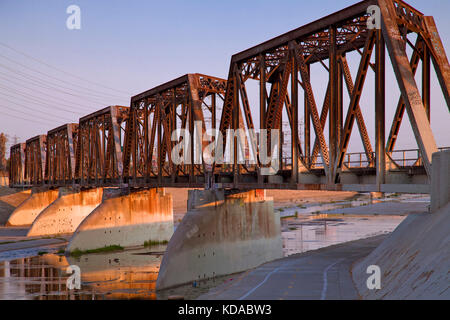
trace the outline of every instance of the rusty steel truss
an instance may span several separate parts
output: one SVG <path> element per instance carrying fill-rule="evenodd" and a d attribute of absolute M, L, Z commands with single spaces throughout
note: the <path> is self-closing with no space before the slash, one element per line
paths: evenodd
<path fill-rule="evenodd" d="M 10 155 L 9 178 L 9 182 L 11 186 L 20 186 L 25 184 L 25 157 L 26 143 L 19 143 L 11 146 L 10 151 Z"/>
<path fill-rule="evenodd" d="M 202 124 L 199 130 L 202 134 L 206 131 L 206 127 L 216 128 L 216 104 L 218 99 L 223 101 L 226 87 L 226 80 L 201 74 L 188 74 L 133 97 L 131 101 L 130 116 L 127 125 L 124 152 L 124 176 L 127 182 L 133 185 L 140 185 L 149 183 L 179 185 L 204 184 L 204 179 L 206 172 L 204 164 L 195 164 L 194 157 L 194 125 L 196 121 Z M 183 141 L 182 135 L 172 142 L 172 132 L 177 129 L 184 129 L 191 133 L 189 144 L 190 148 L 191 164 L 177 165 L 172 160 L 171 152 L 176 144 Z"/>
<path fill-rule="evenodd" d="M 83 186 L 178 187 L 216 187 L 240 189 L 278 188 L 283 189 L 315 189 L 396 192 L 428 192 L 432 163 L 432 154 L 438 150 L 430 125 L 431 100 L 430 69 L 434 69 L 450 112 L 450 66 L 434 20 L 400 0 L 366 0 L 232 56 L 227 80 L 201 74 L 189 74 L 132 97 L 130 107 L 109 107 L 80 119 L 78 126 L 68 125 L 49 131 L 47 135 L 27 140 L 25 163 L 21 162 L 21 146 L 11 147 L 11 184 L 46 184 L 51 186 L 74 184 Z M 256 162 L 238 162 L 237 137 L 227 141 L 227 131 L 231 129 L 267 130 L 270 136 L 274 130 L 286 131 L 283 120 L 288 122 L 289 148 L 287 155 L 281 147 L 278 156 L 281 166 L 274 175 L 262 175 L 258 137 L 250 134 L 246 142 L 256 154 Z M 195 160 L 194 123 L 200 123 L 198 130 L 203 135 L 207 129 L 217 129 L 223 134 L 222 147 L 232 149 L 233 164 L 214 163 L 210 165 Z M 390 60 L 401 93 L 387 140 L 385 134 L 386 120 L 385 65 Z M 419 150 L 395 150 L 405 110 Z M 184 136 L 171 134 L 178 129 L 186 129 L 190 134 L 188 145 L 189 163 L 176 164 L 172 160 L 174 146 L 183 142 Z M 375 139 L 371 140 L 363 111 L 372 106 L 374 111 Z M 322 71 L 322 79 L 328 79 L 327 88 L 322 97 L 311 79 L 318 73 L 317 65 Z M 352 135 L 357 129 L 364 151 L 356 154 L 348 152 Z M 368 20 L 372 19 L 369 7 L 375 5 L 380 8 L 380 28 L 368 28 Z M 250 81 L 258 87 L 257 101 L 251 101 L 247 93 Z M 364 90 L 374 92 L 374 102 L 363 106 L 362 94 Z M 375 86 L 367 89 L 366 78 L 374 76 Z M 416 82 L 415 75 L 420 66 L 422 75 L 421 86 Z M 301 133 L 299 122 L 299 117 L 305 119 Z M 209 143 L 202 141 L 198 148 L 204 149 Z M 357 65 L 350 55 L 359 57 Z M 23 180 L 20 172 L 25 164 Z M 350 103 L 344 106 L 345 95 Z M 417 154 L 410 158 L 408 152 Z"/>
<path fill-rule="evenodd" d="M 37 186 L 45 184 L 45 174 L 46 152 L 46 135 L 38 135 L 26 141 L 25 156 L 25 168 L 24 179 L 27 184 Z"/>
<path fill-rule="evenodd" d="M 111 106 L 81 118 L 80 117 L 78 129 L 78 140 L 76 150 L 76 156 L 75 175 L 74 182 L 84 186 L 97 186 L 109 184 L 119 184 L 121 180 L 123 167 L 122 164 L 122 143 L 125 127 L 126 120 L 128 119 L 129 108 L 122 106 Z"/>
<path fill-rule="evenodd" d="M 75 152 L 78 139 L 78 124 L 73 123 L 69 124 L 66 124 L 47 132 L 45 179 L 47 184 L 54 185 L 69 185 L 73 183 L 75 168 Z"/>

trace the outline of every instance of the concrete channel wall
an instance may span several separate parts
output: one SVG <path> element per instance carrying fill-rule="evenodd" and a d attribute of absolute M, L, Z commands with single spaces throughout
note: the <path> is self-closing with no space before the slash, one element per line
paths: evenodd
<path fill-rule="evenodd" d="M 53 203 L 43 210 L 35 220 L 31 228 L 28 233 L 28 236 L 42 236 L 73 233 L 82 221 L 102 202 L 103 188 L 84 189 L 68 188 L 60 188 L 58 198 Z"/>
<path fill-rule="evenodd" d="M 91 249 L 95 249 L 113 245 L 118 245 L 126 247 L 143 245 L 145 241 L 153 243 L 167 242 L 173 234 L 173 212 L 172 195 L 165 193 L 164 189 L 155 189 L 143 190 L 131 193 L 117 189 L 106 190 L 103 201 L 100 206 L 93 210 L 79 226 L 72 237 L 66 251 L 70 252 L 77 249 L 83 251 Z"/>
<path fill-rule="evenodd" d="M 13 212 L 9 218 L 6 224 L 8 226 L 20 226 L 31 225 L 42 211 L 58 198 L 58 190 L 51 190 L 40 188 L 33 188 L 32 192 L 30 197 L 17 207 Z"/>
<path fill-rule="evenodd" d="M 254 190 L 225 196 L 225 190 L 189 190 L 188 211 L 172 237 L 162 261 L 156 286 L 158 290 L 164 289 L 196 281 L 208 280 L 218 276 L 231 274 L 244 271 L 265 263 L 282 257 L 282 246 L 280 220 L 279 213 L 273 211 L 273 200 L 265 197 L 265 192 L 261 190 Z"/>
<path fill-rule="evenodd" d="M 352 271 L 354 282 L 360 294 L 363 299 L 432 299 L 446 300 L 450 299 L 449 280 L 450 236 L 450 199 L 449 195 L 450 167 L 450 150 L 433 154 L 431 189 L 431 214 L 427 212 L 409 215 L 387 239 L 368 256 L 361 261 L 356 263 Z M 367 285 L 368 274 L 366 269 L 372 265 L 379 266 L 381 273 L 381 289 L 369 289 Z"/>

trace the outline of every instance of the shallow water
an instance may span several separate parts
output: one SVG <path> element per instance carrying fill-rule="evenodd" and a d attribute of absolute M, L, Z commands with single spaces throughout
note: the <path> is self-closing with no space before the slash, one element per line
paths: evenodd
<path fill-rule="evenodd" d="M 392 232 L 405 218 L 404 216 L 366 216 L 360 215 L 356 216 L 342 215 L 319 214 L 308 216 L 300 216 L 297 218 L 282 219 L 283 251 L 284 256 L 300 253 L 350 241 L 361 239 Z"/>
<path fill-rule="evenodd" d="M 100 299 L 156 299 L 155 286 L 163 251 L 165 250 L 165 246 L 156 246 L 149 249 L 138 249 L 112 253 L 84 255 L 78 258 L 70 257 L 54 254 L 48 254 L 0 262 L 0 299 L 36 299 L 40 300 L 57 299 L 83 300 Z M 76 265 L 80 267 L 81 273 L 81 288 L 77 290 L 69 290 L 66 285 L 69 275 L 66 271 L 69 265 Z"/>
<path fill-rule="evenodd" d="M 36 299 L 41 300 L 54 299 L 69 300 L 94 299 L 157 299 L 155 287 L 162 256 L 166 246 L 155 246 L 148 248 L 142 248 L 120 252 L 84 255 L 78 258 L 64 256 L 53 253 L 38 255 L 42 248 L 36 248 L 5 253 L 0 258 L 0 299 Z M 284 208 L 280 215 L 285 217 L 281 220 L 283 244 L 283 252 L 286 256 L 349 241 L 365 238 L 393 231 L 405 217 L 400 215 L 376 216 L 329 214 L 320 214 L 319 211 L 357 206 L 370 203 L 371 199 L 364 198 L 349 202 L 340 202 L 332 204 L 308 204 L 302 207 Z M 81 290 L 68 290 L 66 284 L 69 274 L 65 271 L 69 265 L 78 265 L 81 270 Z M 404 196 L 395 201 L 416 202 L 428 202 L 429 198 Z M 57 248 L 45 248 L 49 252 L 56 252 Z"/>

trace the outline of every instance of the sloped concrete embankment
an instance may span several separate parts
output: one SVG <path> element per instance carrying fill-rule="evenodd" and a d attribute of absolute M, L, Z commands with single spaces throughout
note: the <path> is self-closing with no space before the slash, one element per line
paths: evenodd
<path fill-rule="evenodd" d="M 41 212 L 58 198 L 58 190 L 51 190 L 40 188 L 34 188 L 32 191 L 31 196 L 17 207 L 13 212 L 9 218 L 6 224 L 8 226 L 21 226 L 30 225 L 34 222 L 37 217 Z"/>
<path fill-rule="evenodd" d="M 432 201 L 431 208 L 436 209 L 431 213 L 425 213 L 408 216 L 388 238 L 368 256 L 353 267 L 353 279 L 363 299 L 450 299 L 450 205 L 449 201 L 450 187 L 450 152 L 441 152 L 433 155 Z M 381 289 L 369 290 L 366 283 L 369 276 L 366 271 L 369 265 L 378 265 L 381 270 Z"/>
<path fill-rule="evenodd" d="M 85 250 L 101 248 L 106 246 L 117 245 L 124 247 L 143 245 L 145 241 L 156 243 L 168 241 L 173 233 L 173 212 L 172 195 L 164 193 L 164 189 L 155 189 L 143 190 L 130 193 L 117 190 L 106 190 L 102 204 L 89 214 L 89 215 L 79 226 L 72 237 L 66 251 L 70 252 L 76 249 L 84 251 Z"/>
<path fill-rule="evenodd" d="M 170 241 L 162 261 L 156 286 L 158 290 L 164 289 L 196 281 L 208 280 L 217 276 L 230 274 L 247 270 L 262 264 L 282 257 L 282 245 L 279 213 L 273 211 L 273 199 L 266 199 L 264 190 L 255 190 L 226 196 L 224 190 L 189 190 L 188 211 Z"/>
<path fill-rule="evenodd" d="M 103 188 L 83 189 L 82 190 L 71 188 L 59 188 L 59 197 L 53 203 L 43 210 L 35 220 L 27 236 L 41 236 L 61 234 L 73 233 L 82 221 L 102 202 Z"/>

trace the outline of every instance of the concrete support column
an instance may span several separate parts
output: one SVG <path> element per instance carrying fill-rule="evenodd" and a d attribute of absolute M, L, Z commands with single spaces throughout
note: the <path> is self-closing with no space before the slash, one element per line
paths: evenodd
<path fill-rule="evenodd" d="M 130 192 L 126 190 L 114 189 L 105 189 L 103 201 L 98 207 L 89 214 L 78 227 L 72 237 L 66 251 L 70 252 L 76 249 L 84 251 L 84 250 L 95 249 L 113 245 L 119 245 L 123 247 L 138 246 L 142 246 L 145 241 L 156 242 L 165 242 L 169 240 L 173 233 L 173 212 L 172 195 L 166 194 L 163 188 L 158 189 L 154 188 L 152 189 Z"/>
<path fill-rule="evenodd" d="M 432 168 L 431 191 L 431 212 L 437 211 L 445 206 L 450 200 L 450 150 L 439 152 L 433 154 L 432 161 Z"/>
<path fill-rule="evenodd" d="M 47 207 L 58 198 L 58 190 L 50 190 L 43 188 L 33 188 L 32 191 L 31 196 L 16 208 L 11 215 L 8 220 L 6 224 L 8 226 L 18 226 L 31 225 L 39 214 Z"/>
<path fill-rule="evenodd" d="M 97 188 L 82 190 L 75 188 L 60 188 L 58 199 L 56 200 L 39 214 L 28 233 L 28 236 L 41 236 L 61 234 L 73 233 L 81 222 L 102 202 L 103 188 Z"/>
<path fill-rule="evenodd" d="M 172 287 L 196 281 L 208 280 L 218 276 L 236 273 L 250 269 L 262 264 L 282 257 L 282 243 L 279 213 L 273 211 L 273 199 L 266 198 L 264 190 L 254 190 L 230 195 L 226 195 L 225 190 L 190 190 L 188 201 L 188 211 L 170 241 L 162 261 L 156 286 L 158 290 Z"/>

